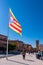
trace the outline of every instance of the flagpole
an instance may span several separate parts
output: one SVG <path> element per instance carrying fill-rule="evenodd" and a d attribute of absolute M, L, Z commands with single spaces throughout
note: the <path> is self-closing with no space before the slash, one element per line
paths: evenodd
<path fill-rule="evenodd" d="M 6 55 L 6 60 L 8 60 L 8 46 L 9 34 L 9 19 L 8 21 L 8 27 L 7 38 L 7 44 Z"/>
<path fill-rule="evenodd" d="M 6 56 L 7 61 L 8 59 L 8 43 L 9 31 L 9 25 L 8 27 L 7 38 L 7 45 Z"/>
<path fill-rule="evenodd" d="M 7 38 L 7 47 L 6 56 L 7 61 L 8 59 L 8 36 Z"/>
<path fill-rule="evenodd" d="M 9 20 L 8 20 L 8 32 L 7 32 L 7 49 L 6 49 L 6 59 L 8 60 L 8 42 L 9 42 Z M 22 33 L 22 30 L 20 30 L 20 29 L 23 29 L 20 26 L 19 28 L 16 27 L 14 28 L 13 26 L 13 29 L 15 29 L 16 30 L 16 32 L 19 32 L 20 35 Z M 22 26 L 19 24 L 19 22 L 17 22 L 17 21 L 11 10 L 11 9 L 8 10 L 10 11 L 11 15 L 13 16 L 17 24 L 18 23 L 19 25 Z M 15 28 L 17 28 L 17 29 L 15 29 Z M 9 17 L 8 17 L 9 18 Z M 19 28 L 20 28 L 20 29 Z M 17 30 L 18 29 L 18 30 Z M 21 31 L 21 32 L 20 32 Z"/>

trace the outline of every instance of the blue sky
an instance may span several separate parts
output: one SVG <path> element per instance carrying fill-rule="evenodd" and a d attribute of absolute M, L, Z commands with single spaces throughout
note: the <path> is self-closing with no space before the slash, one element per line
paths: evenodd
<path fill-rule="evenodd" d="M 35 47 L 35 40 L 39 39 L 37 40 L 41 41 L 39 42 L 43 44 L 43 0 L 0 0 L 0 34 L 7 35 L 8 35 L 8 29 L 9 15 L 9 8 L 11 8 L 15 16 L 20 23 L 22 27 L 22 37 L 17 33 L 13 31 L 13 30 L 9 28 L 9 39 L 17 40 L 21 40 L 25 42 L 26 44 L 29 43 L 27 44 L 32 44 L 33 47 Z"/>

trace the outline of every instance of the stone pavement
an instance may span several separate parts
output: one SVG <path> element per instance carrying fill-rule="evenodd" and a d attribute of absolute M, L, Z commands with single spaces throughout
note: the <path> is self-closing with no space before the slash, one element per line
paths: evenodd
<path fill-rule="evenodd" d="M 43 65 L 43 60 L 40 60 L 36 59 L 35 54 L 26 54 L 26 56 L 25 60 L 23 60 L 22 55 L 15 55 L 8 57 L 8 60 L 5 59 L 7 58 L 0 58 L 0 65 Z"/>

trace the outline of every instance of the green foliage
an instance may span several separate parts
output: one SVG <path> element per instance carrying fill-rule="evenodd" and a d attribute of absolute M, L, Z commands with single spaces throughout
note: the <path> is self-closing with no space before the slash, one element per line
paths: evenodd
<path fill-rule="evenodd" d="M 12 43 L 9 43 L 8 46 L 8 50 L 16 50 L 17 46 L 16 48 L 16 44 Z M 4 47 L 0 47 L 0 51 L 6 51 L 7 49 L 7 45 Z"/>
<path fill-rule="evenodd" d="M 16 49 L 16 45 L 14 44 L 9 44 L 8 46 L 8 50 L 15 50 Z"/>

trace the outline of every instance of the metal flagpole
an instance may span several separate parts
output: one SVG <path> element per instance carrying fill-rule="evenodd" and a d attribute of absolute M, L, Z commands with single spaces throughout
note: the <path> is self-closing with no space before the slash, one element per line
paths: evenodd
<path fill-rule="evenodd" d="M 9 31 L 9 24 L 8 26 L 8 31 L 7 35 L 8 33 L 7 38 L 7 45 L 6 56 L 7 61 L 8 59 L 8 43 Z"/>
<path fill-rule="evenodd" d="M 6 58 L 8 60 L 8 40 L 9 40 L 9 22 L 8 22 L 8 32 L 7 32 L 7 49 L 6 49 Z M 8 20 L 9 21 L 9 20 Z"/>
<path fill-rule="evenodd" d="M 7 61 L 8 59 L 8 36 L 7 38 L 7 47 L 6 56 Z"/>

